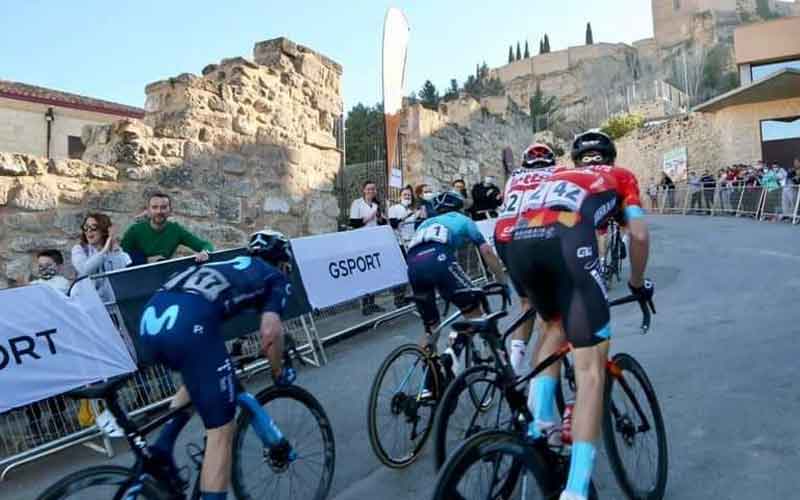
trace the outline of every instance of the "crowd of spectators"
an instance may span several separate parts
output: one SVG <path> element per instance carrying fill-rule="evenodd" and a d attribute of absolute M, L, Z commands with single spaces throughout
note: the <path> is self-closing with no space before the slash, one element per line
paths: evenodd
<path fill-rule="evenodd" d="M 800 158 L 795 158 L 791 165 L 780 165 L 776 163 L 755 162 L 753 165 L 737 164 L 719 170 L 715 173 L 708 169 L 701 171 L 689 171 L 685 183 L 688 213 L 695 214 L 710 213 L 713 208 L 725 213 L 732 213 L 736 211 L 741 198 L 750 208 L 761 201 L 761 192 L 765 191 L 763 202 L 764 212 L 763 218 L 775 221 L 791 220 L 795 209 L 800 182 Z M 675 191 L 685 186 L 678 186 L 665 172 L 660 182 L 651 184 L 646 191 L 653 208 L 659 208 L 659 203 L 663 204 L 663 208 L 678 208 L 675 203 Z"/>

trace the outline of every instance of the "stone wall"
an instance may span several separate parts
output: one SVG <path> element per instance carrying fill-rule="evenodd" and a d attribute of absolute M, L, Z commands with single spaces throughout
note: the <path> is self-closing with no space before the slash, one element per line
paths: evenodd
<path fill-rule="evenodd" d="M 20 154 L 0 154 L 0 288 L 7 279 L 18 280 L 30 271 L 32 255 L 39 250 L 52 247 L 67 251 L 76 243 L 83 214 L 91 210 L 105 211 L 122 231 L 144 207 L 149 192 L 164 191 L 173 196 L 175 219 L 212 241 L 219 248 L 240 245 L 249 231 L 269 225 L 292 236 L 336 231 L 338 210 L 333 181 L 341 163 L 341 151 L 337 149 L 333 128 L 334 119 L 343 112 L 340 91 L 341 66 L 311 50 L 281 38 L 255 44 L 253 62 L 242 58 L 226 59 L 203 69 L 202 76 L 186 74 L 148 85 L 145 120 L 123 120 L 110 125 L 84 128 L 83 140 L 87 147 L 82 160 L 49 161 Z"/>
<path fill-rule="evenodd" d="M 401 132 L 404 136 L 405 182 L 414 185 L 421 183 L 431 184 L 438 188 L 447 188 L 454 179 L 463 178 L 470 187 L 484 176 L 493 175 L 500 181 L 504 182 L 505 176 L 502 163 L 502 150 L 510 145 L 516 159 L 520 158 L 524 149 L 533 139 L 529 118 L 524 115 L 516 115 L 509 111 L 504 116 L 491 113 L 470 97 L 450 102 L 436 111 L 417 105 L 406 108 Z"/>

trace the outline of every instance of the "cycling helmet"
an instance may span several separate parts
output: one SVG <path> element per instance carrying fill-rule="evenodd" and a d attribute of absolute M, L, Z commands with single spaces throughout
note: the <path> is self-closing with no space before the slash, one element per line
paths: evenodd
<path fill-rule="evenodd" d="M 277 264 L 283 262 L 291 262 L 292 255 L 288 238 L 280 232 L 266 229 L 251 233 L 247 247 L 249 254 L 260 257 L 265 260 L 273 264 Z"/>
<path fill-rule="evenodd" d="M 617 153 L 616 148 L 611 138 L 603 132 L 597 131 L 588 131 L 576 136 L 573 142 L 571 154 L 572 160 L 576 165 L 580 165 L 580 160 L 587 152 L 597 152 L 602 157 L 602 161 L 589 163 L 592 164 L 603 164 L 612 165 L 616 159 Z"/>
<path fill-rule="evenodd" d="M 527 148 L 523 154 L 522 165 L 523 168 L 542 168 L 555 165 L 555 155 L 552 149 L 548 145 L 540 143 L 534 143 Z"/>
<path fill-rule="evenodd" d="M 438 216 L 439 215 L 453 211 L 461 211 L 464 205 L 464 201 L 461 195 L 453 191 L 448 191 L 436 195 L 432 201 L 432 207 Z"/>

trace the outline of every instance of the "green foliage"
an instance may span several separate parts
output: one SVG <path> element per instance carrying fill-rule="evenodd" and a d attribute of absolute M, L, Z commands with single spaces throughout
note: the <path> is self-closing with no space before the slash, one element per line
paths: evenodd
<path fill-rule="evenodd" d="M 383 131 L 384 118 L 383 105 L 379 103 L 371 107 L 358 102 L 349 112 L 346 119 L 346 163 L 356 163 L 367 158 L 369 149 L 376 139 L 382 137 Z"/>
<path fill-rule="evenodd" d="M 765 20 L 773 19 L 779 17 L 778 14 L 772 12 L 769 5 L 769 0 L 756 0 L 756 12 L 758 16 Z"/>
<path fill-rule="evenodd" d="M 435 86 L 430 80 L 426 80 L 418 94 L 421 104 L 425 107 L 431 109 L 437 109 L 441 99 L 438 91 Z"/>
<path fill-rule="evenodd" d="M 641 115 L 635 114 L 627 114 L 625 115 L 613 116 L 606 121 L 601 128 L 601 130 L 615 140 L 624 136 L 630 132 L 639 128 L 643 125 L 644 119 Z"/>
<path fill-rule="evenodd" d="M 527 39 L 525 43 L 524 54 L 523 56 L 525 59 L 530 58 L 530 54 L 529 47 Z"/>
<path fill-rule="evenodd" d="M 539 54 L 543 54 L 544 52 L 544 46 L 543 39 L 540 39 L 539 52 Z"/>
<path fill-rule="evenodd" d="M 512 45 L 509 46 L 508 59 L 508 63 L 510 63 L 514 61 L 514 56 L 513 49 Z"/>
<path fill-rule="evenodd" d="M 520 44 L 521 43 L 517 42 L 516 51 L 516 60 L 520 60 L 521 59 L 521 55 Z"/>
<path fill-rule="evenodd" d="M 545 97 L 542 92 L 540 86 L 537 85 L 536 93 L 529 100 L 529 108 L 533 134 L 540 131 L 549 129 L 556 120 L 560 105 L 556 96 Z"/>
<path fill-rule="evenodd" d="M 701 98 L 705 100 L 719 95 L 735 88 L 738 84 L 738 76 L 736 72 L 727 69 L 730 53 L 726 47 L 721 45 L 711 48 L 706 55 L 702 70 L 700 94 Z"/>
<path fill-rule="evenodd" d="M 548 34 L 545 34 L 544 39 L 543 48 L 544 46 L 544 53 L 550 53 L 551 51 L 549 39 Z"/>
<path fill-rule="evenodd" d="M 459 95 L 459 88 L 458 83 L 456 79 L 451 79 L 450 86 L 443 96 L 442 100 L 447 101 L 457 99 Z"/>
<path fill-rule="evenodd" d="M 593 40 L 593 35 L 591 26 L 590 22 L 587 22 L 586 31 L 586 38 L 585 42 L 587 45 L 591 45 L 594 43 Z"/>

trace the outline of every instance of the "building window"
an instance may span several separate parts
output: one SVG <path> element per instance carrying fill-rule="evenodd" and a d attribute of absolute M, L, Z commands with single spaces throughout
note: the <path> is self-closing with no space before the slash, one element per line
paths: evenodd
<path fill-rule="evenodd" d="M 82 142 L 81 137 L 73 136 L 67 136 L 68 144 L 68 157 L 71 159 L 81 159 L 83 154 L 85 150 L 85 146 Z"/>
<path fill-rule="evenodd" d="M 677 11 L 680 10 L 681 5 L 680 4 L 680 0 L 673 0 L 673 10 Z"/>
<path fill-rule="evenodd" d="M 789 60 L 772 63 L 751 66 L 751 76 L 753 82 L 764 78 L 785 68 L 792 68 L 800 70 L 800 59 L 796 59 L 792 60 Z"/>
<path fill-rule="evenodd" d="M 777 163 L 782 166 L 791 166 L 800 149 L 800 116 L 780 118 L 761 121 L 762 158 L 765 162 L 772 163 Z"/>

